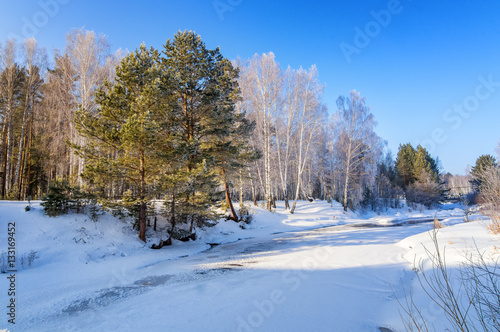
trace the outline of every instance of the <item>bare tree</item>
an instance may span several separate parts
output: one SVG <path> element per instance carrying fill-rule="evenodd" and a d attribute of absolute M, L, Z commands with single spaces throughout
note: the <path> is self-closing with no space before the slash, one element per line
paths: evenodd
<path fill-rule="evenodd" d="M 281 106 L 282 98 L 281 94 L 282 90 L 282 71 L 276 62 L 273 52 L 261 56 L 256 55 L 249 61 L 248 65 L 242 68 L 240 78 L 240 85 L 243 98 L 249 101 L 252 110 L 248 116 L 257 122 L 255 133 L 257 138 L 260 142 L 260 146 L 263 154 L 263 158 L 264 167 L 262 179 L 267 210 L 271 210 L 272 202 L 272 183 L 271 179 L 272 161 L 273 130 L 276 117 Z"/>
<path fill-rule="evenodd" d="M 0 44 L 0 70 L 1 74 L 0 81 L 0 94 L 2 98 L 3 120 L 3 142 L 4 147 L 3 160 L 3 174 L 2 197 L 9 193 L 12 183 L 12 170 L 13 150 L 14 138 L 13 117 L 18 96 L 21 86 L 22 71 L 16 63 L 17 49 L 16 43 L 13 39 L 9 39 L 3 49 Z"/>
<path fill-rule="evenodd" d="M 75 165 L 75 158 L 70 149 L 64 141 L 75 136 L 74 115 L 77 105 L 73 95 L 77 76 L 67 55 L 62 55 L 56 52 L 54 69 L 49 71 L 47 77 L 44 87 L 43 111 L 40 115 L 40 120 L 44 134 L 42 139 L 49 152 L 48 165 L 47 164 L 49 182 L 58 177 L 63 177 L 68 179 L 73 172 Z"/>
<path fill-rule="evenodd" d="M 18 148 L 17 163 L 15 171 L 14 183 L 18 194 L 18 199 L 24 196 L 21 189 L 22 179 L 22 175 L 25 163 L 25 152 L 27 145 L 31 145 L 31 137 L 32 129 L 28 138 L 26 135 L 26 131 L 29 119 L 31 130 L 33 123 L 33 114 L 35 101 L 43 83 L 43 72 L 46 66 L 47 61 L 45 49 L 38 47 L 38 42 L 33 38 L 25 40 L 22 47 L 25 63 L 25 79 L 23 83 L 23 88 L 24 100 L 22 122 Z"/>
<path fill-rule="evenodd" d="M 351 191 L 352 187 L 360 184 L 362 177 L 368 174 L 373 168 L 380 152 L 381 139 L 373 132 L 376 124 L 373 115 L 370 111 L 369 107 L 365 105 L 365 98 L 360 96 L 359 92 L 352 90 L 349 98 L 343 97 L 339 97 L 337 101 L 338 111 L 333 120 L 335 129 L 337 133 L 335 145 L 337 153 L 337 157 L 340 164 L 343 178 L 343 207 L 346 212 L 351 198 Z"/>
<path fill-rule="evenodd" d="M 278 116 L 276 122 L 277 159 L 281 188 L 285 203 L 285 208 L 289 210 L 288 177 L 290 172 L 293 140 L 294 140 L 294 127 L 296 122 L 297 114 L 299 110 L 300 86 L 296 72 L 289 67 L 284 74 L 284 100 L 283 107 L 278 110 Z"/>
<path fill-rule="evenodd" d="M 304 172 L 306 166 L 311 159 L 312 148 L 315 140 L 323 127 L 325 116 L 325 109 L 321 102 L 321 96 L 323 88 L 319 83 L 317 71 L 315 65 L 308 71 L 301 69 L 296 72 L 300 86 L 299 110 L 297 114 L 296 145 L 296 177 L 296 184 L 294 201 L 290 210 L 290 214 L 294 212 L 299 195 L 302 188 L 302 179 Z"/>
<path fill-rule="evenodd" d="M 481 176 L 480 196 L 482 201 L 485 214 L 489 216 L 491 220 L 491 224 L 488 227 L 492 232 L 496 234 L 500 233 L 500 166 L 490 166 L 484 170 L 480 176 Z"/>
<path fill-rule="evenodd" d="M 96 89 L 100 86 L 105 78 L 110 75 L 109 64 L 106 65 L 109 58 L 109 45 L 106 37 L 102 34 L 98 35 L 93 31 L 86 31 L 82 28 L 72 30 L 66 37 L 66 46 L 65 53 L 70 61 L 71 68 L 70 73 L 75 75 L 76 80 L 74 86 L 74 105 L 79 105 L 91 113 L 94 113 L 97 107 L 94 98 Z M 70 159 L 80 183 L 81 181 L 80 175 L 83 171 L 84 165 L 84 160 L 72 154 Z M 74 125 L 71 120 L 70 134 L 71 132 L 70 140 L 75 143 L 81 145 L 83 144 L 83 139 L 77 132 Z M 72 118 L 76 110 L 74 108 Z"/>
<path fill-rule="evenodd" d="M 69 57 L 73 70 L 77 75 L 77 79 L 74 96 L 78 104 L 82 104 L 82 108 L 95 112 L 96 105 L 94 98 L 95 92 L 97 88 L 102 82 L 108 72 L 105 65 L 109 58 L 109 45 L 106 37 L 102 34 L 98 35 L 93 31 L 85 31 L 81 28 L 72 30 L 66 37 L 66 48 L 65 52 Z"/>

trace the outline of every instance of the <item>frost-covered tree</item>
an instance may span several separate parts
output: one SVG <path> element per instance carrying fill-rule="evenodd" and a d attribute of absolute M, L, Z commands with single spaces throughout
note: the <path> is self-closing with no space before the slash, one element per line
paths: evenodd
<path fill-rule="evenodd" d="M 243 97 L 250 101 L 252 109 L 252 118 L 257 122 L 256 131 L 258 142 L 256 148 L 261 150 L 263 154 L 262 160 L 263 164 L 262 174 L 258 174 L 264 194 L 267 209 L 271 210 L 273 195 L 272 171 L 273 169 L 273 156 L 274 134 L 275 122 L 282 103 L 282 88 L 283 82 L 282 71 L 279 65 L 275 60 L 273 52 L 261 56 L 256 55 L 250 60 L 246 67 L 242 69 L 242 75 L 245 82 L 242 86 L 242 91 Z"/>
<path fill-rule="evenodd" d="M 74 79 L 72 95 L 73 99 L 73 105 L 80 105 L 90 112 L 95 112 L 97 107 L 95 98 L 95 94 L 98 88 L 103 82 L 107 75 L 107 68 L 106 63 L 109 58 L 109 45 L 106 37 L 101 34 L 97 34 L 93 31 L 89 31 L 82 29 L 74 29 L 66 35 L 66 45 L 65 54 L 68 61 L 68 68 L 66 74 L 75 76 L 69 76 L 64 79 Z M 72 174 L 81 182 L 80 175 L 83 171 L 84 167 L 84 159 L 75 158 L 72 154 L 69 159 L 73 167 Z M 79 136 L 73 125 L 71 125 L 71 141 L 84 144 L 83 138 Z M 73 109 L 72 114 L 77 110 Z"/>
<path fill-rule="evenodd" d="M 342 202 L 345 212 L 349 205 L 353 206 L 352 201 L 354 189 L 357 189 L 359 194 L 362 187 L 362 181 L 365 179 L 373 179 L 374 168 L 381 152 L 381 140 L 374 131 L 376 123 L 373 115 L 365 102 L 365 98 L 360 95 L 357 91 L 352 90 L 349 97 L 339 97 L 337 101 L 338 110 L 333 119 L 333 126 L 336 133 L 335 142 L 335 148 L 339 165 L 342 189 Z M 360 199 L 357 195 L 356 200 Z"/>
<path fill-rule="evenodd" d="M 406 192 L 406 195 L 408 202 L 422 204 L 429 208 L 433 205 L 439 202 L 443 195 L 443 191 L 438 181 L 433 178 L 432 174 L 423 169 L 422 168 L 420 175 L 415 182 L 409 185 Z"/>
<path fill-rule="evenodd" d="M 319 82 L 318 75 L 316 68 L 314 66 L 308 71 L 300 69 L 295 73 L 299 88 L 299 92 L 296 117 L 296 125 L 294 139 L 295 144 L 293 148 L 296 156 L 296 176 L 294 201 L 290 210 L 290 214 L 294 212 L 298 198 L 303 186 L 303 177 L 305 173 L 306 166 L 310 166 L 312 158 L 313 150 L 320 134 L 326 119 L 325 113 L 325 108 L 321 101 L 321 97 L 323 88 Z"/>
<path fill-rule="evenodd" d="M 479 189 L 480 195 L 480 200 L 485 206 L 487 215 L 491 218 L 493 222 L 491 230 L 496 233 L 500 232 L 500 167 L 497 165 L 491 165 L 485 167 L 475 179 L 480 183 Z"/>

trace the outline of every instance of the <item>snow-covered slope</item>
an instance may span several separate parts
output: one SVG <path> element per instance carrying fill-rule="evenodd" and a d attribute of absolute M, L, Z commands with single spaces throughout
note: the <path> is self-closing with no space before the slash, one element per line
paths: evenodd
<path fill-rule="evenodd" d="M 0 252 L 7 252 L 7 224 L 15 221 L 17 266 L 16 281 L 16 325 L 9 324 L 5 316 L 0 322 L 0 327 L 15 331 L 301 331 L 378 331 L 378 327 L 402 328 L 395 298 L 390 286 L 398 288 L 416 286 L 412 263 L 415 256 L 425 258 L 420 242 L 428 245 L 431 224 L 427 223 L 396 227 L 380 227 L 402 222 L 406 218 L 433 218 L 436 214 L 447 227 L 440 230 L 444 240 L 457 250 L 448 250 L 448 254 L 458 261 L 463 249 L 471 247 L 473 235 L 480 248 L 491 248 L 497 238 L 487 233 L 482 223 L 462 224 L 464 214 L 458 207 L 442 211 L 390 211 L 388 215 L 359 217 L 351 212 L 344 214 L 339 203 L 315 202 L 299 202 L 295 215 L 290 215 L 279 202 L 274 214 L 253 206 L 254 221 L 244 229 L 232 221 L 220 221 L 217 226 L 198 231 L 198 240 L 178 243 L 160 250 L 152 250 L 148 247 L 159 240 L 160 234 L 150 236 L 148 244 L 142 243 L 129 223 L 104 214 L 94 223 L 87 215 L 73 214 L 55 218 L 45 216 L 39 202 L 35 202 L 31 211 L 25 213 L 26 202 L 0 202 Z M 9 280 L 1 278 L 0 285 L 1 301 L 7 305 L 9 298 L 5 296 Z M 418 300 L 427 305 L 422 295 Z M 220 244 L 210 250 L 214 243 Z"/>

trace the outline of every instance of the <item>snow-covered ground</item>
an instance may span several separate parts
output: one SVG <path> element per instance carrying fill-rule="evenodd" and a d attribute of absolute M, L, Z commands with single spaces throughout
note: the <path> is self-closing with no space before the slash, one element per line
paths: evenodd
<path fill-rule="evenodd" d="M 446 247 L 447 261 L 451 269 L 464 259 L 464 253 L 476 245 L 492 259 L 499 258 L 498 236 L 489 234 L 482 222 L 464 223 L 463 209 L 458 206 L 450 206 L 439 211 L 412 211 L 408 208 L 360 217 L 351 212 L 344 214 L 339 203 L 315 202 L 299 202 L 296 213 L 290 216 L 279 203 L 274 214 L 253 206 L 254 221 L 244 229 L 232 221 L 221 221 L 217 226 L 198 231 L 198 239 L 187 243 L 177 242 L 160 250 L 152 250 L 148 247 L 159 240 L 159 235 L 151 237 L 147 246 L 140 241 L 128 222 L 118 220 L 109 215 L 101 216 L 96 223 L 84 214 L 71 214 L 56 218 L 45 217 L 39 202 L 35 202 L 31 211 L 25 212 L 26 203 L 0 201 L 0 263 L 7 260 L 8 224 L 15 222 L 16 253 L 15 296 L 16 312 L 15 325 L 8 323 L 9 287 L 8 273 L 0 275 L 0 307 L 4 308 L 0 320 L 0 329 L 12 331 L 379 331 L 380 326 L 396 331 L 403 329 L 396 298 L 404 297 L 403 289 L 413 289 L 415 303 L 420 306 L 430 325 L 434 325 L 438 331 L 447 323 L 442 312 L 418 289 L 412 262 L 427 258 L 423 245 L 432 248 L 429 232 L 432 228 L 432 222 L 405 224 L 408 219 L 415 223 L 438 217 L 445 227 L 439 230 L 439 242 Z"/>

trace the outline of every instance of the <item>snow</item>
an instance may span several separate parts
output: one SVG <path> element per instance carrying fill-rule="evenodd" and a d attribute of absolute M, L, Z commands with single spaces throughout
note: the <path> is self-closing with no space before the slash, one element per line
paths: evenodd
<path fill-rule="evenodd" d="M 440 331 L 447 323 L 444 316 L 419 289 L 413 268 L 416 261 L 424 260 L 424 268 L 430 268 L 424 247 L 433 248 L 429 233 L 432 228 L 432 218 L 439 218 L 444 226 L 438 233 L 440 246 L 446 247 L 446 258 L 451 269 L 463 262 L 467 251 L 477 247 L 494 259 L 499 257 L 498 236 L 488 233 L 483 221 L 464 223 L 464 210 L 460 205 L 446 206 L 438 210 L 414 210 L 406 207 L 377 214 L 358 215 L 352 212 L 344 213 L 340 204 L 321 201 L 299 203 L 293 216 L 285 211 L 283 202 L 271 213 L 259 207 L 250 207 L 255 220 L 244 229 L 232 221 L 221 221 L 214 227 L 198 230 L 198 240 L 187 242 L 174 241 L 174 245 L 158 250 L 149 249 L 150 244 L 158 242 L 159 236 L 151 233 L 147 245 L 139 240 L 129 221 L 121 221 L 106 213 L 95 223 L 85 214 L 71 214 L 55 218 L 45 216 L 39 202 L 32 203 L 32 211 L 24 212 L 25 202 L 0 201 L 0 254 L 7 251 L 7 226 L 9 222 L 16 222 L 16 325 L 9 324 L 5 314 L 1 315 L 0 330 L 19 331 L 313 331 L 379 331 L 380 326 L 396 331 L 403 330 L 397 299 L 412 288 L 415 302 L 420 305 L 429 322 Z M 5 308 L 10 298 L 6 296 L 9 281 L 4 276 L 0 280 L 1 306 Z M 477 214 L 470 219 L 486 219 Z"/>

